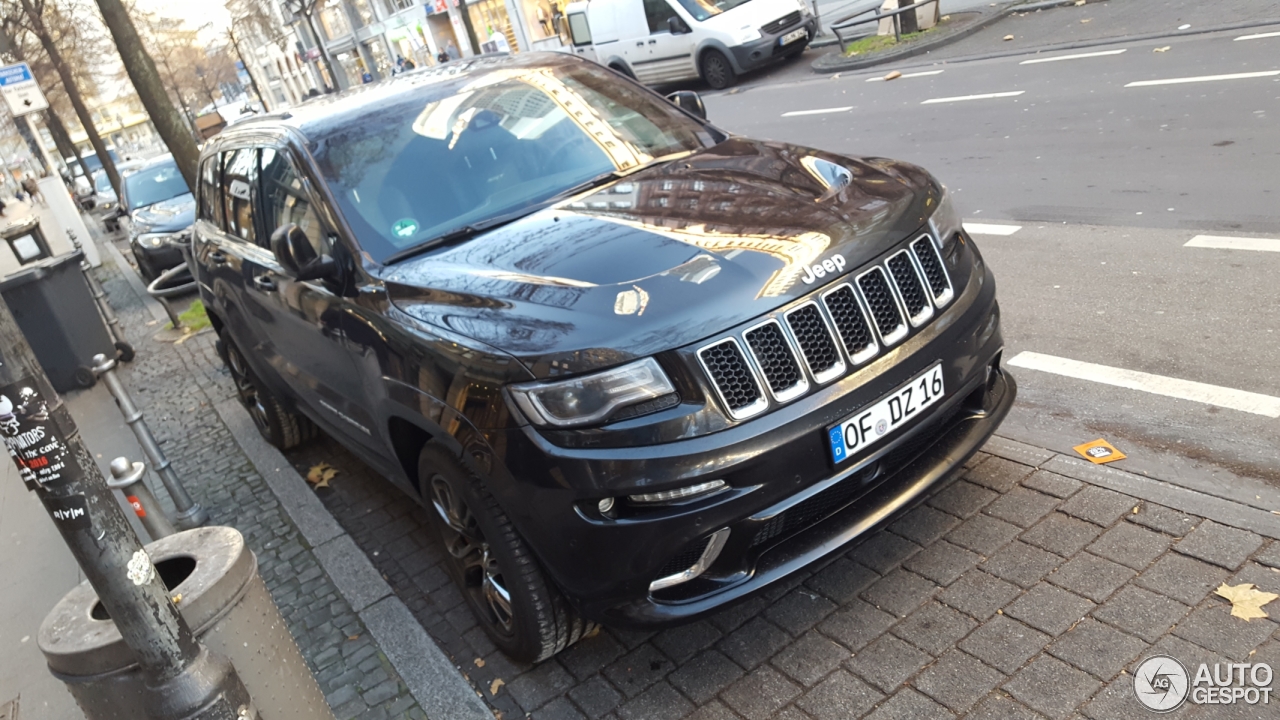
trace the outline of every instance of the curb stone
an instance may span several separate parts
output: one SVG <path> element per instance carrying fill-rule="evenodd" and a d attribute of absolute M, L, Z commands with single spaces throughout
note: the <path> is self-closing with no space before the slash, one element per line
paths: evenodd
<path fill-rule="evenodd" d="M 493 715 L 458 669 L 440 649 L 376 570 L 365 554 L 339 525 L 284 456 L 262 439 L 248 416 L 233 399 L 214 404 L 214 409 L 300 531 L 312 546 L 317 560 L 368 630 L 427 715 L 444 720 L 492 720 Z"/>
<path fill-rule="evenodd" d="M 897 50 L 866 57 L 844 58 L 842 49 L 820 56 L 812 62 L 811 67 L 815 73 L 830 73 L 855 70 L 915 57 L 966 38 L 983 29 L 1009 14 L 1015 6 L 1011 6 L 989 13 L 978 11 L 979 16 L 967 26 L 937 38 L 913 42 Z"/>

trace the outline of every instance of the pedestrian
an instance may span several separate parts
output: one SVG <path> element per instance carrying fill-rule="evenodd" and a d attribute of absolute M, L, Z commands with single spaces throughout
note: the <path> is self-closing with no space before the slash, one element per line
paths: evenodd
<path fill-rule="evenodd" d="M 436 54 L 436 59 L 438 63 L 443 64 L 449 62 L 451 58 L 445 50 L 442 50 Z"/>
<path fill-rule="evenodd" d="M 460 59 L 461 55 L 454 42 L 451 40 L 447 43 L 446 52 L 450 60 L 455 60 Z"/>
<path fill-rule="evenodd" d="M 363 84 L 368 84 L 373 82 L 374 80 L 372 73 L 367 69 L 362 72 L 361 79 Z"/>
<path fill-rule="evenodd" d="M 34 178 L 28 175 L 24 177 L 21 184 L 24 190 L 34 204 L 44 205 L 45 203 Z"/>
<path fill-rule="evenodd" d="M 411 70 L 416 69 L 416 64 L 410 59 L 405 59 L 402 67 L 402 71 L 407 71 Z"/>

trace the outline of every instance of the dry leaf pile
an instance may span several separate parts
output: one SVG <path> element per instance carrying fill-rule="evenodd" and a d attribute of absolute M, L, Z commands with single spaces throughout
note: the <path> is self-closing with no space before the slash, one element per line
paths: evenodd
<path fill-rule="evenodd" d="M 329 487 L 329 481 L 338 474 L 338 470 L 323 462 L 311 467 L 305 479 L 316 487 L 316 489 Z"/>
<path fill-rule="evenodd" d="M 1278 594 L 1257 590 L 1252 583 L 1246 583 L 1234 586 L 1229 586 L 1223 583 L 1214 593 L 1232 602 L 1232 616 L 1246 620 L 1265 618 L 1269 617 L 1266 612 L 1261 609 L 1262 606 L 1280 597 Z"/>

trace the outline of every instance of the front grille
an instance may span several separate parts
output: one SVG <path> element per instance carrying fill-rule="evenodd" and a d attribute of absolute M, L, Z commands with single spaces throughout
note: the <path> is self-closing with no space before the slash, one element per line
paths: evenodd
<path fill-rule="evenodd" d="M 918 326 L 931 317 L 933 308 L 919 275 L 911 258 L 911 252 L 905 249 L 888 259 L 886 263 L 893 281 L 913 326 Z"/>
<path fill-rule="evenodd" d="M 702 556 L 711 538 L 709 536 L 697 541 L 683 551 L 669 559 L 659 570 L 656 575 L 657 578 L 664 578 L 685 571 L 694 565 Z"/>
<path fill-rule="evenodd" d="M 801 18 L 801 13 L 797 11 L 761 26 L 760 30 L 762 34 L 772 34 L 777 33 L 790 26 L 799 22 Z"/>
<path fill-rule="evenodd" d="M 831 317 L 843 343 L 846 351 L 855 364 L 861 363 L 875 354 L 878 348 L 871 329 L 851 286 L 845 284 L 824 296 L 823 301 Z"/>
<path fill-rule="evenodd" d="M 785 315 L 787 323 L 797 341 L 804 359 L 815 379 L 820 383 L 832 379 L 844 372 L 844 363 L 817 305 L 811 302 Z"/>
<path fill-rule="evenodd" d="M 908 336 L 912 328 L 922 326 L 955 295 L 949 277 L 931 236 L 925 234 L 903 245 L 883 262 L 863 267 L 852 283 L 842 282 L 799 301 L 794 307 L 747 328 L 743 333 L 722 337 L 695 352 L 731 418 L 741 420 L 765 411 L 772 404 L 783 404 L 808 393 L 812 383 L 824 384 L 843 376 L 852 367 L 861 366 Z"/>
<path fill-rule="evenodd" d="M 912 242 L 911 247 L 928 282 L 935 303 L 940 307 L 944 306 L 951 298 L 953 294 L 951 283 L 946 273 L 938 250 L 929 236 L 925 235 Z"/>
<path fill-rule="evenodd" d="M 859 277 L 857 282 L 882 338 L 886 345 L 891 344 L 905 336 L 907 328 L 902 318 L 883 271 L 880 267 L 876 267 Z"/>
<path fill-rule="evenodd" d="M 733 417 L 742 418 L 763 410 L 766 404 L 752 371 L 733 337 L 728 339 L 702 349 L 698 354 L 704 366 Z"/>
<path fill-rule="evenodd" d="M 752 354 L 775 398 L 785 401 L 807 390 L 807 382 L 797 362 L 790 345 L 777 322 L 772 320 L 764 324 L 746 331 L 744 337 Z"/>

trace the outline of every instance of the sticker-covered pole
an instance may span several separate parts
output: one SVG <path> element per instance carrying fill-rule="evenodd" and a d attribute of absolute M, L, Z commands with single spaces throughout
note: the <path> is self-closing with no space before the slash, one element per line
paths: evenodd
<path fill-rule="evenodd" d="M 246 690 L 228 662 L 207 652 L 198 642 L 170 599 L 168 592 L 81 438 L 68 410 L 51 386 L 5 302 L 0 298 L 0 434 L 27 487 L 37 495 L 138 662 L 146 680 L 148 715 L 154 719 L 237 720 L 256 717 Z"/>

